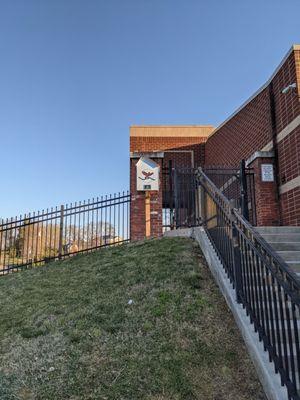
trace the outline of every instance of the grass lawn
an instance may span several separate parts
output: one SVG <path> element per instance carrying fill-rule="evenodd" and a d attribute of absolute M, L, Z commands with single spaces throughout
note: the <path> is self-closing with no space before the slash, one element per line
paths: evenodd
<path fill-rule="evenodd" d="M 111 400 L 192 400 L 196 399 L 211 400 L 254 400 L 264 399 L 263 392 L 238 330 L 224 300 L 214 282 L 204 260 L 195 244 L 190 239 L 176 238 L 165 238 L 105 249 L 35 269 L 2 277 L 0 281 L 0 399 L 84 400 L 88 399 Z"/>

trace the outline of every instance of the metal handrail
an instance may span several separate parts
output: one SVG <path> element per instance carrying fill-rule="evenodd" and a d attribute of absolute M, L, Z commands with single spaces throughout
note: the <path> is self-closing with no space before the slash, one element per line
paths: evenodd
<path fill-rule="evenodd" d="M 236 292 L 237 302 L 241 303 L 245 309 L 259 336 L 269 354 L 270 361 L 274 362 L 275 372 L 280 374 L 282 385 L 286 386 L 289 399 L 300 400 L 300 342 L 299 338 L 300 304 L 300 282 L 297 276 L 285 262 L 231 203 L 226 197 L 210 179 L 200 167 L 195 173 L 197 182 L 196 191 L 200 187 L 203 191 L 205 205 L 208 200 L 214 205 L 207 211 L 205 206 L 201 221 L 213 245 Z"/>
<path fill-rule="evenodd" d="M 236 209 L 233 209 L 233 212 L 236 218 L 245 226 L 255 239 L 265 251 L 278 265 L 280 271 L 290 278 L 293 283 L 295 287 L 299 292 L 300 297 L 300 283 L 299 279 L 297 275 L 282 258 L 270 245 L 253 227 Z"/>
<path fill-rule="evenodd" d="M 238 210 L 231 205 L 230 201 L 217 187 L 210 179 L 205 173 L 201 167 L 196 171 L 196 175 L 205 179 L 213 189 L 215 193 L 211 190 L 211 194 L 214 196 L 216 192 L 220 198 L 221 198 L 228 208 L 223 207 L 223 211 L 227 213 L 229 218 L 231 217 L 231 213 L 243 225 L 244 225 L 254 238 L 260 245 L 264 249 L 266 253 L 276 261 L 281 270 L 281 272 L 285 274 L 292 280 L 300 295 L 300 283 L 299 279 L 297 275 L 282 258 L 278 254 L 253 227 L 239 212 Z M 222 206 L 221 202 L 219 202 L 217 198 L 214 198 L 221 208 Z"/>

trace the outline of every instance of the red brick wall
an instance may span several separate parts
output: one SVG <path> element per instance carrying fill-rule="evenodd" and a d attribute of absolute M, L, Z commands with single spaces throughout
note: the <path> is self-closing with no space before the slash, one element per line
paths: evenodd
<path fill-rule="evenodd" d="M 165 177 L 162 173 L 162 168 L 169 166 L 169 160 L 172 160 L 172 166 L 192 166 L 192 157 L 191 152 L 193 152 L 194 166 L 197 167 L 204 164 L 205 150 L 204 145 L 206 141 L 207 137 L 203 136 L 195 137 L 184 137 L 180 136 L 170 137 L 148 136 L 130 136 L 130 151 L 138 153 L 164 152 L 164 159 L 156 159 L 152 157 L 152 159 L 161 165 L 160 188 L 159 192 L 150 192 L 151 224 L 151 236 L 158 237 L 162 235 L 162 198 L 163 184 Z M 136 163 L 139 159 L 131 159 L 130 164 L 130 188 L 132 196 L 130 217 L 131 219 L 131 240 L 140 240 L 145 238 L 146 227 L 145 220 L 145 192 L 136 192 Z"/>
<path fill-rule="evenodd" d="M 261 164 L 273 164 L 273 158 L 256 158 L 250 165 L 251 168 L 253 168 L 255 176 L 255 187 L 256 189 L 255 194 L 256 210 L 257 226 L 268 226 L 279 225 L 280 221 L 280 211 L 277 197 L 276 182 L 262 182 L 261 169 Z"/>
<path fill-rule="evenodd" d="M 282 140 L 278 144 L 279 173 L 280 183 L 283 184 L 295 178 L 300 175 L 300 126 L 299 126 L 294 130 Z"/>
<path fill-rule="evenodd" d="M 299 226 L 300 224 L 300 187 L 291 190 L 281 195 L 282 215 L 283 225 L 292 225 Z"/>
<path fill-rule="evenodd" d="M 154 152 L 165 151 L 165 159 L 164 164 L 167 165 L 170 158 L 176 165 L 183 166 L 189 166 L 191 158 L 190 151 L 194 151 L 194 159 L 196 167 L 204 164 L 205 150 L 204 145 L 207 139 L 206 137 L 130 137 L 130 152 Z M 171 152 L 172 150 L 176 150 L 176 152 Z"/>
<path fill-rule="evenodd" d="M 277 135 L 300 114 L 299 92 L 300 94 L 300 50 L 293 50 L 273 77 L 271 82 L 248 103 L 222 125 L 209 137 L 205 146 L 205 165 L 228 165 L 237 166 L 241 160 L 249 158 L 255 151 L 259 151 L 272 141 L 272 128 L 270 94 L 271 84 L 273 88 L 276 120 L 276 131 Z M 300 175 L 300 132 L 299 127 L 278 143 L 277 149 L 278 155 L 278 183 L 283 184 Z M 279 196 L 282 219 L 281 223 L 299 224 L 300 216 L 300 201 L 292 193 Z M 297 92 L 292 90 L 285 94 L 281 91 L 286 87 L 294 82 L 298 83 Z M 267 200 L 269 195 L 265 194 Z"/>
<path fill-rule="evenodd" d="M 270 114 L 270 108 L 269 89 L 266 88 L 243 108 L 232 118 L 229 120 L 207 139 L 205 151 L 205 163 L 208 165 L 219 165 L 238 166 L 241 160 L 250 157 L 255 151 L 259 150 L 269 142 L 272 138 Z"/>
<path fill-rule="evenodd" d="M 269 85 L 255 97 L 231 118 L 217 129 L 207 140 L 205 152 L 207 165 L 238 165 L 241 159 L 246 159 L 251 156 L 254 152 L 262 149 L 268 142 L 272 140 L 272 133 L 270 109 L 270 100 Z M 277 134 L 294 119 L 300 113 L 299 100 L 293 91 L 285 95 L 281 93 L 282 89 L 297 80 L 296 73 L 296 58 L 298 74 L 300 70 L 300 51 L 293 51 L 276 74 L 272 80 L 275 99 L 276 123 Z M 298 77 L 300 83 L 300 74 Z"/>
<path fill-rule="evenodd" d="M 294 90 L 286 94 L 282 94 L 282 89 L 288 86 L 289 84 L 297 82 L 296 65 L 296 57 L 299 64 L 299 55 L 300 51 L 293 51 L 290 55 L 284 64 L 272 80 L 274 89 L 275 102 L 276 118 L 276 129 L 278 133 L 283 129 L 294 119 L 300 114 L 300 107 L 299 100 Z M 298 71 L 299 73 L 299 66 Z M 299 91 L 299 85 L 298 88 Z"/>
<path fill-rule="evenodd" d="M 146 136 L 131 135 L 130 140 L 130 152 L 165 152 L 165 158 L 161 160 L 162 166 L 167 166 L 170 159 L 178 166 L 191 166 L 191 149 L 194 155 L 194 166 L 209 165 L 217 165 L 238 166 L 242 159 L 247 159 L 255 152 L 261 150 L 272 141 L 273 134 L 271 112 L 271 86 L 273 90 L 276 120 L 275 128 L 277 135 L 300 114 L 299 96 L 300 92 L 300 50 L 294 49 L 285 60 L 272 79 L 261 91 L 226 121 L 208 138 L 204 135 L 198 137 L 181 135 L 181 131 L 172 137 L 168 133 L 165 137 L 151 136 L 145 127 Z M 279 196 L 280 204 L 278 204 L 278 188 L 267 183 L 261 184 L 259 166 L 256 164 L 257 175 L 256 179 L 258 200 L 258 213 L 260 217 L 260 224 L 277 224 L 281 214 L 281 223 L 288 224 L 300 225 L 300 198 L 299 187 Z M 278 155 L 278 178 L 281 185 L 300 175 L 300 132 L 299 127 L 278 143 L 277 149 Z M 131 192 L 133 196 L 131 217 L 132 238 L 143 238 L 145 234 L 145 226 L 143 222 L 145 218 L 145 193 L 135 193 L 135 160 L 131 160 L 130 176 L 131 180 Z M 162 195 L 161 191 L 152 195 L 151 210 L 154 209 L 152 234 L 156 236 L 161 234 L 161 199 Z M 298 83 L 297 92 L 291 91 L 286 94 L 282 94 L 282 89 L 294 82 Z M 265 207 L 259 209 L 262 204 L 265 203 Z"/>

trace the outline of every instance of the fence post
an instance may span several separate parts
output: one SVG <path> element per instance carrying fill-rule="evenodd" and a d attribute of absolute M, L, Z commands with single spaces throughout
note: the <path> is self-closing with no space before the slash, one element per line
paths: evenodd
<path fill-rule="evenodd" d="M 59 235 L 59 239 L 58 256 L 60 260 L 62 257 L 63 243 L 62 245 L 63 240 L 63 236 L 64 212 L 64 205 L 61 205 L 60 214 L 60 226 Z"/>
<path fill-rule="evenodd" d="M 175 213 L 175 227 L 176 229 L 179 228 L 179 207 L 178 190 L 178 180 L 177 171 L 175 168 L 174 173 L 174 195 Z"/>
<path fill-rule="evenodd" d="M 203 176 L 201 175 L 202 171 L 199 167 L 197 173 L 196 181 L 198 186 L 198 209 L 199 207 L 198 213 L 199 223 L 202 223 L 203 226 L 206 226 L 207 213 L 206 206 L 206 195 L 203 183 Z"/>
<path fill-rule="evenodd" d="M 233 265 L 234 279 L 234 283 L 236 294 L 236 299 L 237 303 L 241 303 L 242 301 L 241 295 L 242 287 L 242 280 L 241 261 L 241 257 L 240 246 L 239 242 L 238 233 L 233 221 L 232 222 L 232 232 L 233 254 Z"/>
<path fill-rule="evenodd" d="M 169 160 L 168 172 L 169 184 L 169 197 L 168 202 L 169 200 L 170 213 L 169 218 L 170 216 L 170 229 L 173 230 L 174 228 L 174 202 L 173 183 L 172 160 Z"/>
<path fill-rule="evenodd" d="M 240 176 L 241 196 L 241 213 L 246 220 L 249 221 L 249 212 L 248 203 L 247 184 L 247 180 L 245 166 L 245 162 L 244 158 L 241 162 L 240 167 Z"/>

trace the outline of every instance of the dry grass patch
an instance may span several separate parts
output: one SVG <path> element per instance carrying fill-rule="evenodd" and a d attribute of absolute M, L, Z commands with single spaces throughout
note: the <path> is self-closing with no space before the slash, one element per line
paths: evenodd
<path fill-rule="evenodd" d="M 0 400 L 64 400 L 136 400 L 198 400 L 265 399 L 262 390 L 242 340 L 224 300 L 214 282 L 199 250 L 190 239 L 166 238 L 102 250 L 86 255 L 82 255 L 38 269 L 4 277 L 0 281 L 1 320 L 0 331 Z"/>

